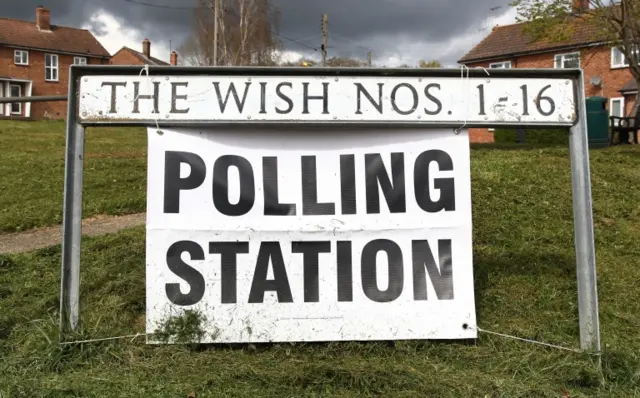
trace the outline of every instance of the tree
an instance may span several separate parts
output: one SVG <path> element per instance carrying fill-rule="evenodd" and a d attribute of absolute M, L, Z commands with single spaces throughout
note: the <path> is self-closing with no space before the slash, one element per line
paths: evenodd
<path fill-rule="evenodd" d="M 279 64 L 280 66 L 289 67 L 311 67 L 318 66 L 317 61 L 311 60 L 313 59 L 305 58 L 304 57 L 294 61 L 289 61 L 283 62 Z"/>
<path fill-rule="evenodd" d="M 331 67 L 363 67 L 368 65 L 367 62 L 352 58 L 344 57 L 332 57 L 326 60 L 326 66 Z"/>
<path fill-rule="evenodd" d="M 614 47 L 618 48 L 624 55 L 629 65 L 630 72 L 640 88 L 640 64 L 639 59 L 640 29 L 640 1 L 636 0 L 529 0 L 516 0 L 511 3 L 511 7 L 516 7 L 518 12 L 517 22 L 527 22 L 522 30 L 535 41 L 543 40 L 556 43 L 563 42 L 570 38 L 579 23 L 590 24 L 598 38 Z M 636 96 L 636 115 L 640 115 L 640 90 Z"/>
<path fill-rule="evenodd" d="M 428 61 L 422 60 L 420 60 L 419 63 L 419 67 L 422 68 L 440 68 L 443 66 L 442 65 L 439 61 L 435 60 Z"/>
<path fill-rule="evenodd" d="M 278 60 L 276 55 L 282 44 L 276 39 L 280 16 L 278 10 L 270 4 L 270 0 L 218 0 L 221 6 L 218 12 L 218 37 L 217 64 L 227 66 L 254 65 L 276 65 Z M 193 32 L 177 50 L 187 63 L 194 65 L 214 65 L 215 0 L 198 0 L 198 5 L 195 10 L 194 15 Z"/>

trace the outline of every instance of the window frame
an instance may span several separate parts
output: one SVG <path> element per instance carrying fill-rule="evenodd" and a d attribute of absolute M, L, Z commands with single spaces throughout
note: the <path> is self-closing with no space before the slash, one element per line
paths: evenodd
<path fill-rule="evenodd" d="M 610 56 L 611 69 L 624 68 L 629 66 L 626 57 L 618 47 L 612 46 L 614 47 L 611 47 Z M 614 63 L 614 53 L 617 50 L 622 58 L 622 62 L 618 64 Z"/>
<path fill-rule="evenodd" d="M 554 68 L 557 69 L 570 69 L 565 67 L 565 59 L 569 56 L 577 55 L 577 60 L 578 64 L 577 69 L 581 68 L 581 56 L 580 51 L 575 51 L 573 52 L 557 54 L 554 55 Z M 560 58 L 561 67 L 558 67 L 558 61 Z"/>
<path fill-rule="evenodd" d="M 623 96 L 619 97 L 611 97 L 609 100 L 609 106 L 608 113 L 609 111 L 609 116 L 621 117 L 625 117 L 625 98 L 626 97 Z M 613 115 L 612 113 L 613 107 L 613 103 L 617 101 L 621 102 L 620 103 L 620 109 L 621 115 Z M 615 125 L 618 125 L 616 120 Z"/>
<path fill-rule="evenodd" d="M 16 103 L 11 103 L 10 106 L 10 115 L 22 115 L 22 103 L 18 102 Z M 14 87 L 18 87 L 18 97 L 22 97 L 22 85 L 14 83 L 10 83 L 9 86 L 9 96 L 13 98 L 13 94 L 12 92 Z M 18 106 L 18 111 L 14 111 L 14 106 Z"/>
<path fill-rule="evenodd" d="M 29 53 L 27 50 L 15 49 L 14 50 L 14 64 L 17 65 L 24 66 L 28 66 L 29 64 Z M 20 61 L 21 62 L 17 62 L 18 56 Z M 27 60 L 23 62 L 22 63 L 23 59 L 23 58 Z"/>
<path fill-rule="evenodd" d="M 76 65 L 87 65 L 88 60 L 87 59 L 86 57 L 78 56 L 74 56 L 74 59 L 73 64 Z M 84 63 L 80 62 L 77 61 L 82 60 L 83 60 Z"/>
<path fill-rule="evenodd" d="M 611 49 L 610 53 L 611 69 L 615 69 L 626 68 L 630 66 L 627 58 L 626 57 L 618 47 L 612 46 Z M 614 53 L 616 50 L 619 52 L 623 60 L 622 59 L 622 64 L 614 64 Z M 634 52 L 634 53 L 638 54 L 640 50 L 639 48 L 636 48 Z"/>
<path fill-rule="evenodd" d="M 59 58 L 58 54 L 45 53 L 45 81 L 50 82 L 59 82 Z M 53 64 L 49 65 L 47 63 L 48 59 L 52 60 L 55 59 L 55 67 Z M 51 74 L 49 80 L 47 77 L 47 71 L 50 70 Z M 55 70 L 55 78 L 53 77 Z"/>
<path fill-rule="evenodd" d="M 491 63 L 489 64 L 489 68 L 503 68 L 508 69 L 512 68 L 512 64 L 510 60 L 508 61 L 504 61 Z M 501 67 L 496 67 L 496 65 L 504 65 Z M 509 66 L 506 66 L 507 65 Z"/>

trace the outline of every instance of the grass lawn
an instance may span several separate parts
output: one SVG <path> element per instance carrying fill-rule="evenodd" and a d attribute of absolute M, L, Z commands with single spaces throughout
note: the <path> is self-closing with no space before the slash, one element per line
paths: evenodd
<path fill-rule="evenodd" d="M 37 227 L 54 225 L 62 222 L 65 152 L 65 123 L 60 121 L 42 122 L 0 121 L 0 146 L 2 152 L 0 162 L 0 233 L 16 232 Z M 88 128 L 85 141 L 84 216 L 88 217 L 100 214 L 120 215 L 145 211 L 146 175 L 146 130 L 138 128 L 119 129 L 109 128 Z"/>
<path fill-rule="evenodd" d="M 314 396 L 359 397 L 563 397 L 640 397 L 640 245 L 640 148 L 630 146 L 591 151 L 603 356 L 600 370 L 592 357 L 484 334 L 475 342 L 400 342 L 394 347 L 384 343 L 357 343 L 258 345 L 256 351 L 241 347 L 146 346 L 143 339 L 58 346 L 58 328 L 60 247 L 55 247 L 22 255 L 0 256 L 0 397 L 186 397 L 195 392 L 195 397 L 291 397 Z M 567 148 L 541 149 L 477 147 L 472 150 L 472 175 L 476 306 L 480 328 L 578 349 L 579 345 L 569 157 Z M 136 228 L 119 234 L 83 240 L 81 299 L 82 330 L 76 339 L 98 338 L 144 332 L 145 296 L 145 253 L 144 228 Z M 126 152 L 132 156 L 108 160 L 94 156 L 95 169 L 87 174 L 87 204 L 94 212 L 143 210 L 145 197 L 144 156 L 133 157 L 144 149 L 145 134 L 134 135 L 126 151 L 116 145 L 126 134 L 95 131 L 93 148 L 87 141 L 87 153 Z M 2 212 L 3 226 L 22 218 L 25 203 L 29 204 L 29 218 L 45 207 L 46 195 L 41 194 L 19 204 L 3 198 L 13 208 Z M 22 196 L 9 192 L 14 198 L 29 197 L 34 187 L 24 184 Z M 34 142 L 32 151 L 42 152 L 49 139 Z M 49 190 L 61 200 L 61 190 L 48 183 Z M 111 178 L 103 177 L 99 171 L 106 169 Z M 58 216 L 53 206 L 49 220 Z M 61 152 L 63 142 L 51 150 Z M 55 172 L 61 174 L 63 159 Z M 34 158 L 23 153 L 21 159 Z"/>

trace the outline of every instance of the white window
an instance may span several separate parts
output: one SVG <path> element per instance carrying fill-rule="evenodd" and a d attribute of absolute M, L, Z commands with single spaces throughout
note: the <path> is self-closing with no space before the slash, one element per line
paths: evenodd
<path fill-rule="evenodd" d="M 74 57 L 74 64 L 77 65 L 86 65 L 87 63 L 87 59 L 84 57 Z"/>
<path fill-rule="evenodd" d="M 624 117 L 625 103 L 624 97 L 615 97 L 617 98 L 612 98 L 610 99 L 609 108 L 609 116 L 611 116 Z M 613 124 L 618 125 L 619 121 L 615 120 Z"/>
<path fill-rule="evenodd" d="M 0 115 L 4 115 L 5 109 L 6 104 L 2 103 L 4 104 L 0 104 Z M 0 84 L 0 98 L 5 96 L 4 95 L 3 91 L 4 85 L 2 84 Z"/>
<path fill-rule="evenodd" d="M 624 67 L 628 66 L 628 64 L 625 56 L 620 49 L 616 47 L 612 47 L 611 52 L 611 67 L 614 68 Z"/>
<path fill-rule="evenodd" d="M 576 53 L 559 54 L 555 56 L 555 68 L 580 68 L 580 55 L 577 51 Z"/>
<path fill-rule="evenodd" d="M 17 65 L 28 65 L 28 52 L 23 50 L 14 50 L 14 63 Z"/>
<path fill-rule="evenodd" d="M 11 84 L 10 87 L 10 96 L 13 97 L 21 97 L 22 95 L 21 90 L 21 86 L 17 84 Z M 11 114 L 18 114 L 18 115 L 22 114 L 22 103 L 11 103 Z"/>
<path fill-rule="evenodd" d="M 58 55 L 52 54 L 45 54 L 45 80 L 50 81 L 58 81 Z"/>
<path fill-rule="evenodd" d="M 611 52 L 611 68 L 621 68 L 629 66 L 628 60 L 619 48 L 616 47 L 612 47 Z M 637 58 L 638 53 L 638 49 L 637 48 L 633 51 Z"/>
<path fill-rule="evenodd" d="M 503 62 L 492 63 L 488 66 L 491 68 L 511 68 L 511 61 L 507 61 Z"/>

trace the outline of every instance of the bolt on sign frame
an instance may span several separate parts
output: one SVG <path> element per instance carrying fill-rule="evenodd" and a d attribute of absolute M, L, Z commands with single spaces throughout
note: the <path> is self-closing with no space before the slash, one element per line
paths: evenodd
<path fill-rule="evenodd" d="M 80 260 L 85 127 L 102 125 L 117 126 L 132 126 L 185 127 L 297 125 L 304 127 L 319 126 L 339 126 L 346 128 L 373 126 L 395 128 L 424 127 L 427 135 L 430 128 L 451 128 L 453 135 L 458 128 L 491 127 L 565 127 L 570 129 L 570 154 L 579 314 L 580 343 L 582 350 L 600 353 L 600 340 L 592 204 L 583 71 L 579 69 L 470 69 L 461 75 L 461 69 L 300 68 L 256 67 L 197 67 L 149 66 L 142 69 L 136 66 L 73 65 L 70 70 L 67 119 L 60 311 L 60 339 L 77 328 L 79 320 Z M 123 112 L 116 110 L 116 89 L 125 89 L 127 81 L 134 84 L 134 96 L 124 96 L 129 105 L 135 98 L 149 100 L 153 98 L 148 92 L 167 82 L 181 80 L 196 83 L 200 93 L 213 91 L 210 84 L 216 80 L 242 82 L 248 86 L 252 78 L 263 81 L 262 102 L 254 102 L 249 111 L 232 111 L 229 116 L 212 112 L 214 100 L 223 101 L 220 96 L 189 103 L 195 113 L 175 112 L 177 95 L 175 85 L 171 85 L 171 111 L 140 113 L 134 106 L 133 111 Z M 314 113 L 304 112 L 286 115 L 266 112 L 264 108 L 265 88 L 269 81 L 282 81 L 286 80 L 301 83 L 309 100 L 323 97 L 309 97 L 308 82 L 321 81 L 327 95 L 326 87 L 340 80 L 343 87 L 369 84 L 370 97 L 358 94 L 357 111 L 348 113 L 341 106 L 333 112 Z M 421 106 L 417 96 L 430 99 L 429 107 L 439 103 L 430 94 L 443 92 L 449 88 L 448 104 L 453 106 L 438 113 Z M 382 87 L 385 83 L 388 87 L 384 98 L 395 111 L 384 114 L 375 104 L 383 102 Z M 360 112 L 361 101 L 368 103 L 380 112 Z M 407 110 L 405 102 L 402 110 L 394 101 L 407 101 L 413 96 L 414 105 Z M 343 104 L 349 95 L 343 90 L 336 95 Z M 104 82 L 111 90 L 110 97 L 103 94 Z M 380 86 L 379 99 L 375 98 L 375 86 Z M 554 114 L 554 110 L 564 109 L 565 114 Z M 257 112 L 256 104 L 261 104 L 261 112 Z M 563 97 L 553 99 L 554 93 Z"/>

